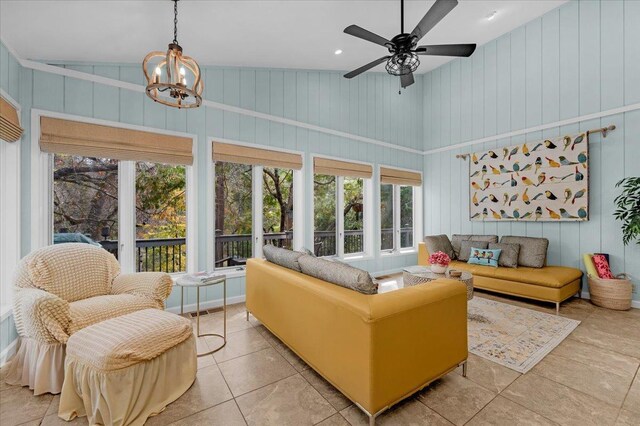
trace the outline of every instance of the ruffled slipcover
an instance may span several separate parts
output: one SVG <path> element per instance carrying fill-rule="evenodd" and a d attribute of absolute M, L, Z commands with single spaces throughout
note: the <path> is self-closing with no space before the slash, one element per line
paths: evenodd
<path fill-rule="evenodd" d="M 151 308 L 161 309 L 172 288 L 172 280 L 168 274 L 151 272 L 147 273 L 121 274 L 118 262 L 112 254 L 99 247 L 78 243 L 67 243 L 40 248 L 23 258 L 18 266 L 14 282 L 15 293 L 13 314 L 20 341 L 17 354 L 8 362 L 6 382 L 13 385 L 30 386 L 36 396 L 43 393 L 57 393 L 61 391 L 64 374 L 65 345 L 72 334 L 84 328 L 101 321 L 140 310 Z"/>

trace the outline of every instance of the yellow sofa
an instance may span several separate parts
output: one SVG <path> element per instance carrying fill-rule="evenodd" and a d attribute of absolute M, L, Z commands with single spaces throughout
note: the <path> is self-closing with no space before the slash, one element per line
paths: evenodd
<path fill-rule="evenodd" d="M 246 288 L 246 309 L 301 358 L 365 412 L 373 425 L 378 414 L 462 364 L 466 374 L 467 346 L 467 308 L 466 289 L 462 282 L 444 279 L 381 294 L 367 295 L 329 283 L 261 259 L 249 259 L 247 263 Z"/>
<path fill-rule="evenodd" d="M 577 294 L 579 296 L 581 288 L 582 271 L 574 268 L 559 266 L 545 266 L 541 268 L 533 268 L 520 266 L 516 268 L 496 267 L 469 264 L 461 261 L 451 261 L 450 268 L 468 271 L 473 274 L 474 288 L 482 289 L 520 297 L 555 303 L 557 313 L 559 313 L 560 303 Z M 429 254 L 424 242 L 419 243 L 418 261 L 419 265 L 429 266 Z"/>

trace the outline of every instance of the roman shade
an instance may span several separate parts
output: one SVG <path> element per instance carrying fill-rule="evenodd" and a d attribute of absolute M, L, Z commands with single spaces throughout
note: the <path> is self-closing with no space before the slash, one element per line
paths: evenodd
<path fill-rule="evenodd" d="M 302 169 L 302 155 L 296 154 L 232 144 L 216 142 L 213 142 L 213 161 L 218 161 L 250 165 L 255 165 L 298 170 Z"/>
<path fill-rule="evenodd" d="M 380 169 L 380 179 L 381 183 L 386 184 L 408 185 L 411 186 L 422 186 L 422 177 L 420 173 L 403 170 L 396 169 L 392 168 L 382 167 Z"/>
<path fill-rule="evenodd" d="M 192 143 L 191 138 L 109 126 L 48 117 L 41 117 L 40 149 L 44 152 L 116 159 L 121 160 L 154 162 L 161 163 L 189 165 L 193 164 Z"/>
<path fill-rule="evenodd" d="M 361 178 L 371 179 L 373 173 L 373 169 L 371 165 L 349 162 L 317 157 L 314 160 L 314 173 L 317 174 L 341 176 Z"/>
<path fill-rule="evenodd" d="M 14 106 L 4 99 L 5 98 L 0 97 L 0 139 L 1 139 L 7 142 L 15 142 L 21 138 L 23 130 L 20 126 L 20 123 L 17 111 Z"/>

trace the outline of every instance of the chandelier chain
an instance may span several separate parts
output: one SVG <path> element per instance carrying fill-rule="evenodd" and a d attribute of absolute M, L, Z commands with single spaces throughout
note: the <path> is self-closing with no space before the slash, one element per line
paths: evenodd
<path fill-rule="evenodd" d="M 177 38 L 177 34 L 178 14 L 178 10 L 177 6 L 178 0 L 173 0 L 174 2 L 174 37 L 173 42 L 174 44 L 178 44 Z"/>

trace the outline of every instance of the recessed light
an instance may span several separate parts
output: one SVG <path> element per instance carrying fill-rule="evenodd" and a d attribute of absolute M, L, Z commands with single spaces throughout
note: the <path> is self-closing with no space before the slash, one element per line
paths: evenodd
<path fill-rule="evenodd" d="M 334 53 L 335 55 L 339 55 L 343 53 L 344 52 L 340 49 L 337 49 Z"/>
<path fill-rule="evenodd" d="M 494 19 L 497 14 L 497 11 L 495 10 L 486 15 L 486 19 L 490 21 Z"/>

